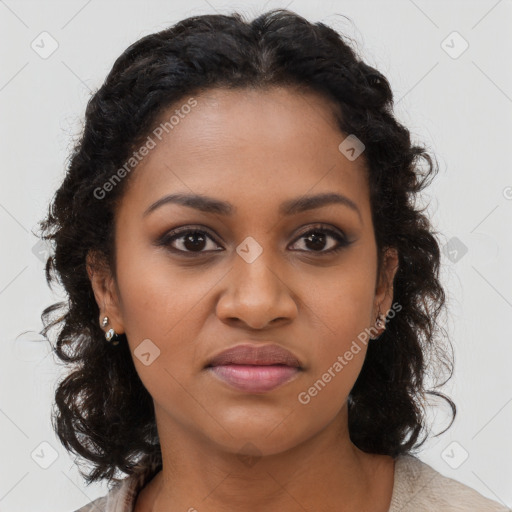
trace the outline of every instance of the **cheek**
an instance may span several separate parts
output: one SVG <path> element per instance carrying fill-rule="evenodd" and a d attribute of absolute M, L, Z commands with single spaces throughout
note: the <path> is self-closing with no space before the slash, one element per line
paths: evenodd
<path fill-rule="evenodd" d="M 314 337 L 314 346 L 304 382 L 295 399 L 310 417 L 315 417 L 319 422 L 331 420 L 337 415 L 345 403 L 352 388 L 359 375 L 365 359 L 369 335 L 365 331 L 369 326 L 366 320 L 368 315 L 363 313 L 360 308 L 355 305 L 352 297 L 350 301 L 341 300 L 329 302 L 329 309 L 321 319 L 326 323 L 320 327 Z"/>
<path fill-rule="evenodd" d="M 125 236 L 126 242 L 119 239 L 119 246 L 124 248 L 117 259 L 119 289 L 122 299 L 121 310 L 126 332 L 133 342 L 148 338 L 159 344 L 173 344 L 176 331 L 194 315 L 193 309 L 216 281 L 211 277 L 203 275 L 201 279 L 189 269 L 178 267 L 167 255 L 164 248 L 157 249 L 144 241 L 142 235 L 136 233 L 131 237 Z M 140 241 L 129 243 L 130 238 L 135 240 L 138 236 Z"/>
<path fill-rule="evenodd" d="M 347 266 L 334 272 L 322 283 L 315 283 L 307 293 L 306 311 L 309 311 L 319 330 L 322 334 L 315 359 L 325 364 L 334 354 L 343 353 L 359 335 L 371 326 L 373 305 L 375 289 L 375 277 L 372 265 L 356 264 Z"/>
<path fill-rule="evenodd" d="M 121 312 L 134 363 L 141 379 L 150 393 L 154 396 L 163 393 L 175 394 L 173 382 L 188 382 L 203 365 L 202 355 L 197 353 L 198 347 L 195 341 L 201 338 L 208 316 L 211 312 L 212 306 L 207 297 L 222 276 L 224 272 L 196 272 L 189 268 L 180 268 L 161 252 L 152 250 L 138 250 L 132 246 L 133 251 L 126 251 L 118 257 L 118 280 L 121 297 L 123 297 Z"/>
<path fill-rule="evenodd" d="M 309 344 L 311 348 L 311 364 L 309 371 L 308 389 L 302 389 L 308 396 L 319 405 L 334 409 L 344 401 L 358 376 L 364 361 L 369 340 L 369 329 L 371 325 L 371 315 L 374 297 L 374 276 L 372 264 L 360 259 L 358 262 L 332 273 L 330 279 L 318 286 L 312 287 L 308 295 L 305 311 L 311 316 L 310 324 L 315 326 L 312 332 L 312 339 Z"/>

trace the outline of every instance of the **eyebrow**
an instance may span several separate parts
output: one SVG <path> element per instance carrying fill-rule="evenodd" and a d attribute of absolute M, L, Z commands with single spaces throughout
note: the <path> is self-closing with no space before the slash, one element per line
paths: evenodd
<path fill-rule="evenodd" d="M 228 216 L 233 215 L 237 209 L 231 203 L 207 196 L 195 194 L 170 194 L 159 199 L 148 207 L 143 214 L 144 217 L 165 204 L 176 204 L 197 209 L 203 212 Z M 305 196 L 285 201 L 280 205 L 279 214 L 283 216 L 288 216 L 329 205 L 332 204 L 339 204 L 344 205 L 356 212 L 362 221 L 361 213 L 356 203 L 346 196 L 336 193 L 322 193 L 315 195 Z"/>

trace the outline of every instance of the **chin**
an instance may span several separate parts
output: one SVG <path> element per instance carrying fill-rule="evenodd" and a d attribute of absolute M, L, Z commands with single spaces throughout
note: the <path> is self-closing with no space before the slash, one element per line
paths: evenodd
<path fill-rule="evenodd" d="M 223 428 L 216 429 L 214 433 L 206 434 L 214 444 L 218 445 L 224 451 L 242 456 L 255 457 L 277 455 L 293 448 L 307 440 L 323 429 L 324 425 L 308 425 L 305 420 L 293 419 L 293 415 L 280 414 L 272 415 L 265 420 L 261 415 L 257 420 L 255 416 L 246 416 L 238 421 L 234 421 L 232 417 L 230 421 L 216 416 L 216 420 Z"/>

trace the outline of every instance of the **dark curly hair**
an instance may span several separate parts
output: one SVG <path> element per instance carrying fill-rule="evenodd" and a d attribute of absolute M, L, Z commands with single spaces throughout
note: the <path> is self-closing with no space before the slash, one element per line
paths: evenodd
<path fill-rule="evenodd" d="M 117 483 L 116 470 L 127 474 L 161 467 L 161 454 L 152 398 L 138 377 L 127 343 L 113 349 L 104 342 L 104 333 L 98 323 L 99 311 L 87 272 L 86 254 L 101 254 L 115 276 L 114 211 L 131 177 L 126 177 L 101 200 L 93 192 L 111 178 L 152 130 L 165 110 L 183 99 L 215 87 L 244 89 L 280 86 L 318 93 L 331 102 L 341 133 L 356 135 L 366 146 L 363 156 L 369 179 L 372 216 L 381 269 L 383 249 L 393 246 L 398 251 L 399 265 L 393 285 L 394 300 L 402 307 L 377 342 L 369 342 L 365 362 L 349 397 L 349 430 L 352 443 L 365 452 L 396 456 L 419 448 L 429 435 L 426 418 L 426 394 L 440 397 L 449 403 L 453 421 L 457 410 L 451 399 L 434 389 L 446 383 L 453 373 L 453 355 L 439 316 L 444 310 L 446 296 L 439 280 L 440 248 L 428 218 L 416 203 L 417 196 L 438 172 L 437 162 L 423 147 L 412 144 L 409 131 L 396 120 L 392 112 L 393 95 L 388 81 L 381 73 L 363 62 L 343 36 L 321 22 L 313 23 L 286 9 L 274 9 L 248 22 L 240 14 L 195 16 L 134 42 L 115 62 L 103 85 L 90 97 L 85 114 L 85 125 L 69 159 L 66 176 L 52 200 L 47 217 L 39 223 L 43 239 L 50 241 L 52 251 L 46 262 L 46 279 L 51 288 L 53 280 L 60 280 L 69 300 L 48 306 L 42 314 L 45 338 L 52 327 L 62 324 L 53 351 L 71 369 L 57 387 L 51 423 L 65 448 L 87 460 L 90 472 L 80 472 L 88 484 L 103 479 Z M 450 372 L 446 380 L 427 391 L 427 370 L 431 364 L 437 376 L 442 369 Z"/>

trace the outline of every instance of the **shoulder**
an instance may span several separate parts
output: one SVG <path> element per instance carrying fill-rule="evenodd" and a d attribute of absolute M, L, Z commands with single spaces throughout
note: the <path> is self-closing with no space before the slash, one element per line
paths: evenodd
<path fill-rule="evenodd" d="M 106 512 L 106 503 L 107 497 L 105 496 L 97 499 L 85 505 L 79 509 L 78 509 L 73 512 Z"/>
<path fill-rule="evenodd" d="M 96 499 L 93 501 L 74 511 L 75 512 L 132 512 L 138 492 L 146 480 L 140 475 L 134 474 L 116 483 L 106 495 Z"/>
<path fill-rule="evenodd" d="M 443 510 L 443 512 L 466 512 L 478 510 L 480 512 L 512 512 L 509 508 L 495 501 L 486 498 L 475 490 L 453 479 L 444 476 L 433 468 L 413 455 L 400 455 L 395 460 L 395 479 L 389 512 L 427 512 L 433 510 Z"/>

